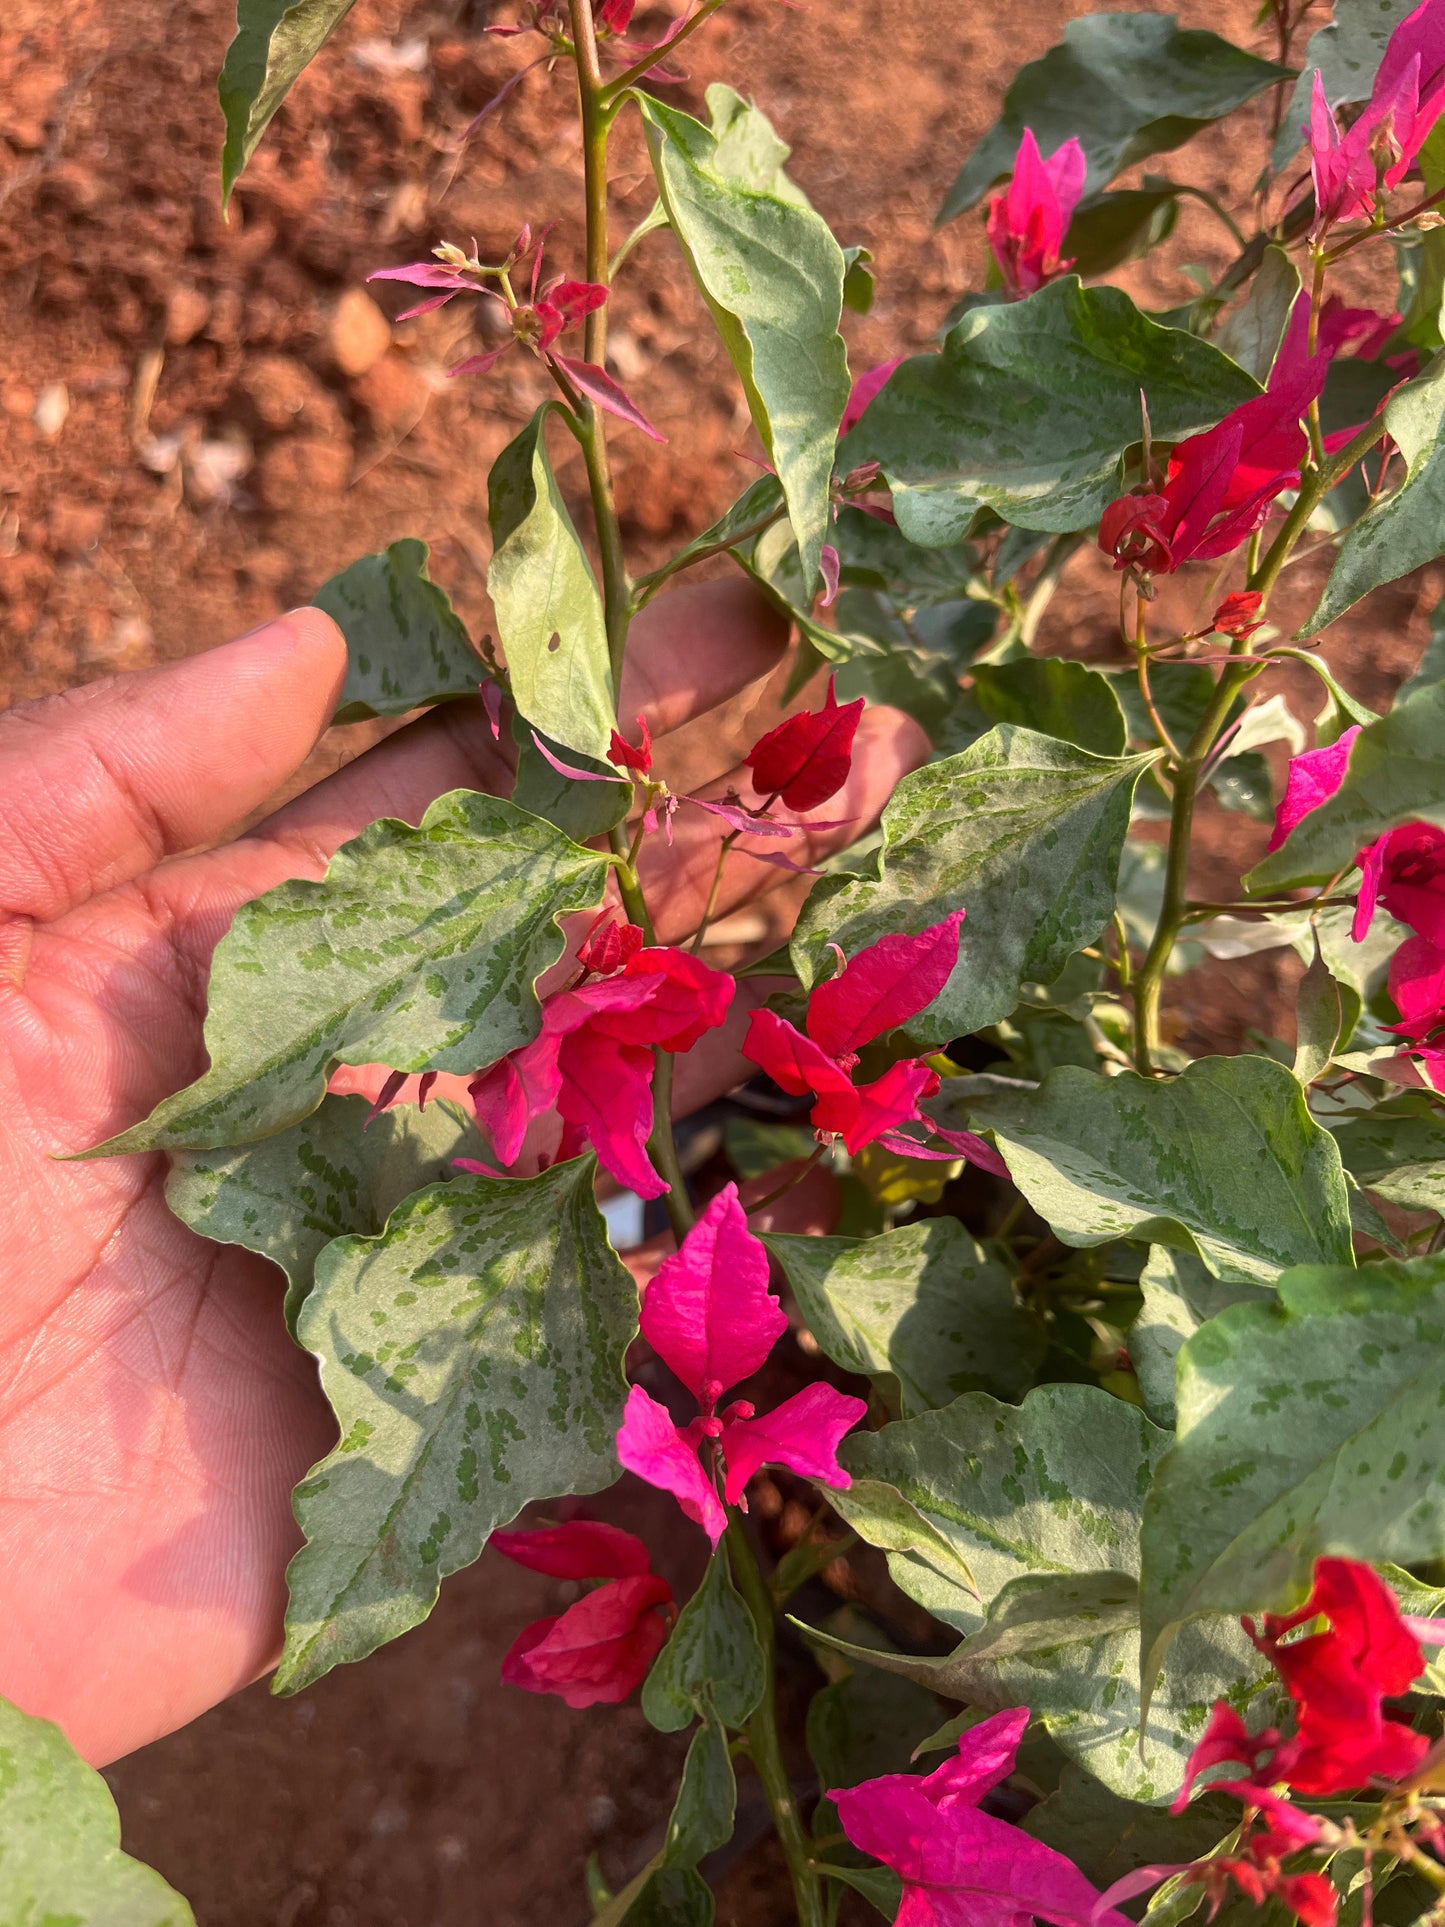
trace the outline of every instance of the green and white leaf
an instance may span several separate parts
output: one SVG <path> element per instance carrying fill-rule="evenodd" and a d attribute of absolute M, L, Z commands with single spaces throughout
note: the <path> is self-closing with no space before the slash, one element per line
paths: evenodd
<path fill-rule="evenodd" d="M 834 1497 L 838 1508 L 862 1538 L 889 1546 L 888 1532 L 876 1536 L 869 1492 L 881 1486 L 918 1513 L 955 1552 L 952 1571 L 932 1561 L 923 1550 L 890 1551 L 889 1570 L 902 1589 L 966 1637 L 943 1659 L 900 1659 L 856 1649 L 849 1654 L 989 1710 L 1027 1704 L 1065 1751 L 1125 1798 L 1160 1800 L 1175 1789 L 1216 1696 L 1247 1704 L 1266 1670 L 1235 1627 L 1212 1622 L 1178 1653 L 1151 1713 L 1141 1758 L 1137 1635 L 1139 1534 L 1144 1494 L 1170 1440 L 1143 1413 L 1093 1386 L 1070 1384 L 1037 1388 L 1016 1409 L 970 1393 L 948 1408 L 850 1439 L 841 1455 L 859 1483 Z M 959 1563 L 973 1572 L 976 1594 L 956 1582 Z"/>
<path fill-rule="evenodd" d="M 1067 1066 L 1053 1072 L 1037 1090 L 981 1096 L 968 1107 L 976 1128 L 990 1129 L 1020 1190 L 1064 1243 L 1086 1247 L 1132 1237 L 1198 1254 L 1217 1278 L 1268 1285 L 1288 1266 L 1312 1262 L 1348 1265 L 1351 1261 L 1349 1204 L 1338 1150 L 1329 1134 L 1308 1114 L 1303 1091 L 1289 1070 L 1267 1057 L 1198 1059 L 1176 1077 L 1158 1082 L 1127 1071 L 1113 1078 Z"/>
<path fill-rule="evenodd" d="M 1406 460 L 1406 476 L 1399 488 L 1367 512 L 1345 533 L 1318 607 L 1299 633 L 1315 636 L 1373 589 L 1402 576 L 1440 554 L 1445 541 L 1445 367 L 1433 367 L 1394 395 L 1384 407 L 1384 425 Z"/>
<path fill-rule="evenodd" d="M 475 1071 L 534 1038 L 541 1022 L 533 985 L 564 948 L 556 918 L 598 904 L 606 877 L 605 862 L 508 802 L 457 790 L 431 804 L 418 827 L 383 818 L 336 852 L 322 882 L 289 881 L 241 908 L 213 956 L 205 1037 L 211 1067 L 198 1081 L 160 1104 L 149 1118 L 88 1155 L 165 1148 L 208 1148 L 252 1141 L 284 1129 L 315 1111 L 336 1065 L 379 1062 L 400 1070 Z"/>
<path fill-rule="evenodd" d="M 649 594 L 672 575 L 713 555 L 755 539 L 786 511 L 782 488 L 776 476 L 767 474 L 751 484 L 718 520 L 687 544 L 656 571 L 639 579 L 638 589 Z"/>
<path fill-rule="evenodd" d="M 918 932 L 963 907 L 958 965 L 937 1000 L 907 1027 L 910 1037 L 937 1046 L 1004 1018 L 1014 1009 L 1022 982 L 1052 983 L 1074 952 L 1096 939 L 1113 912 L 1116 881 L 1134 787 L 1151 757 L 1103 758 L 1048 736 L 1003 723 L 964 751 L 904 777 L 883 814 L 883 846 L 859 874 L 828 877 L 814 887 L 793 936 L 792 957 L 805 988 L 831 972 L 830 942 L 852 955 L 891 931 Z"/>
<path fill-rule="evenodd" d="M 122 1851 L 120 1817 L 102 1776 L 80 1760 L 59 1728 L 0 1699 L 0 1917 L 8 1927 L 196 1927 L 190 1907 L 160 1875 Z"/>
<path fill-rule="evenodd" d="M 726 1550 L 714 1552 L 700 1586 L 682 1610 L 665 1646 L 655 1661 L 643 1689 L 642 1708 L 650 1723 L 661 1732 L 681 1731 L 702 1714 L 705 1703 L 710 1703 L 727 1728 L 740 1729 L 761 1699 L 766 1687 L 765 1661 L 748 1610 L 732 1585 Z"/>
<path fill-rule="evenodd" d="M 1152 1246 L 1139 1278 L 1142 1306 L 1128 1332 L 1127 1345 L 1147 1413 L 1161 1425 L 1173 1427 L 1176 1422 L 1175 1376 L 1177 1356 L 1183 1344 L 1202 1324 L 1233 1303 L 1269 1299 L 1268 1288 L 1225 1282 L 1215 1277 L 1200 1259 L 1187 1252 Z"/>
<path fill-rule="evenodd" d="M 1146 397 L 1155 437 L 1174 440 L 1212 425 L 1235 406 L 1258 395 L 1260 386 L 1216 346 L 1148 319 L 1118 288 L 1084 287 L 1076 276 L 1065 276 L 1023 301 L 974 308 L 949 331 L 938 354 L 913 357 L 898 368 L 839 450 L 840 467 L 878 460 L 893 490 L 893 506 L 905 536 L 928 547 L 956 542 L 982 506 L 1025 528 L 1067 533 L 1092 526 L 1118 490 L 1118 463 L 1125 450 L 1142 439 L 1141 390 Z"/>
<path fill-rule="evenodd" d="M 393 1207 L 417 1191 L 453 1177 L 456 1156 L 487 1156 L 485 1144 L 469 1120 L 447 1104 L 433 1103 L 424 1111 L 409 1103 L 387 1110 L 367 1124 L 371 1106 L 365 1098 L 328 1096 L 314 1113 L 293 1127 L 250 1145 L 174 1153 L 166 1188 L 167 1203 L 174 1214 L 200 1235 L 220 1243 L 240 1245 L 278 1264 L 287 1274 L 286 1319 L 293 1332 L 299 1308 L 312 1286 L 316 1259 L 331 1240 L 344 1235 L 379 1236 Z"/>
<path fill-rule="evenodd" d="M 687 115 L 645 95 L 636 95 L 663 206 L 740 379 L 768 459 L 780 479 L 807 583 L 814 584 L 830 518 L 829 490 L 839 423 L 850 391 L 846 354 L 838 329 L 843 299 L 844 257 L 826 225 L 776 170 L 768 179 L 756 109 L 732 117 L 721 136 Z"/>
<path fill-rule="evenodd" d="M 392 716 L 451 698 L 474 697 L 487 671 L 444 591 L 427 577 L 428 544 L 409 537 L 361 558 L 319 587 L 311 601 L 334 619 L 347 639 L 348 670 L 334 722 L 345 723 L 377 716 Z"/>
<path fill-rule="evenodd" d="M 558 404 L 546 402 L 494 462 L 488 481 L 488 510 L 493 546 L 487 583 L 518 714 L 552 740 L 586 756 L 605 759 L 615 721 L 614 695 L 602 603 L 592 570 L 553 474 L 545 443 L 545 423 Z"/>
<path fill-rule="evenodd" d="M 1207 1856 L 1239 1826 L 1240 1808 L 1221 1795 L 1196 1797 L 1181 1815 L 1124 1801 L 1075 1765 L 1065 1764 L 1056 1789 L 1020 1822 L 1022 1830 L 1067 1856 L 1101 1890 L 1128 1873 L 1147 1864 L 1179 1864 Z"/>
<path fill-rule="evenodd" d="M 299 1341 L 317 1356 L 341 1441 L 296 1490 L 295 1509 L 308 1543 L 291 1561 L 285 1651 L 274 1682 L 277 1692 L 299 1691 L 340 1663 L 358 1660 L 427 1617 L 443 1577 L 476 1560 L 489 1534 L 533 1499 L 598 1490 L 616 1477 L 614 1441 L 624 1402 L 623 1355 L 637 1324 L 636 1288 L 610 1246 L 593 1193 L 595 1161 L 584 1157 L 518 1182 L 467 1177 L 420 1192 L 393 1212 L 381 1237 L 337 1239 L 322 1255 L 298 1324 Z"/>
<path fill-rule="evenodd" d="M 1264 858 L 1244 879 L 1247 888 L 1258 893 L 1327 880 L 1354 863 L 1358 854 L 1388 830 L 1419 819 L 1445 828 L 1445 682 L 1420 688 L 1383 717 L 1363 728 L 1351 748 L 1345 776 L 1338 790 L 1303 818 L 1279 849 Z"/>
<path fill-rule="evenodd" d="M 227 50 L 217 87 L 226 130 L 221 166 L 223 208 L 270 121 L 302 71 L 349 12 L 354 0 L 237 0 L 237 30 Z"/>
<path fill-rule="evenodd" d="M 1199 1614 L 1290 1610 L 1307 1595 L 1315 1558 L 1328 1554 L 1407 1565 L 1440 1557 L 1445 1545 L 1445 1258 L 1377 1262 L 1357 1271 L 1339 1267 L 1299 1267 L 1279 1279 L 1277 1304 L 1238 1304 L 1213 1319 L 1185 1344 L 1178 1358 L 1178 1440 L 1155 1474 L 1143 1528 L 1142 1616 L 1146 1674 L 1153 1674 L 1179 1627 Z"/>
<path fill-rule="evenodd" d="M 1094 14 L 1068 22 L 1061 43 L 1021 69 L 1007 91 L 1001 118 L 977 146 L 950 191 L 938 219 L 945 223 L 975 204 L 999 180 L 1010 174 L 1024 128 L 1031 127 L 1045 156 L 1070 137 L 1079 138 L 1088 162 L 1087 186 L 1091 192 L 1127 167 L 1151 154 L 1177 148 L 1205 126 L 1234 110 L 1274 81 L 1290 77 L 1290 70 L 1260 59 L 1205 31 L 1179 29 L 1174 14 L 1115 12 Z"/>
<path fill-rule="evenodd" d="M 1379 1196 L 1409 1209 L 1445 1214 L 1445 1124 L 1437 1106 L 1425 1095 L 1410 1093 L 1390 1100 L 1333 1128 L 1345 1168 L 1360 1183 Z"/>
<path fill-rule="evenodd" d="M 807 1326 L 826 1355 L 846 1370 L 896 1379 L 905 1416 L 947 1405 L 965 1391 L 987 1391 L 1005 1400 L 1020 1398 L 1031 1383 L 1046 1346 L 1043 1329 L 1017 1301 L 1005 1267 L 992 1261 L 956 1219 L 942 1216 L 911 1223 L 871 1239 L 774 1234 L 763 1240 L 784 1269 Z"/>

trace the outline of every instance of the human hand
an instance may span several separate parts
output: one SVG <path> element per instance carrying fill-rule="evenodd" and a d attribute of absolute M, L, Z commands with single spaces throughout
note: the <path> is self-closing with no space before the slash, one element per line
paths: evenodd
<path fill-rule="evenodd" d="M 197 1238 L 166 1210 L 163 1155 L 57 1163 L 133 1122 L 202 1069 L 205 987 L 211 952 L 239 905 L 291 877 L 319 878 L 336 846 L 384 814 L 415 822 L 434 797 L 456 787 L 509 791 L 509 745 L 494 742 L 479 704 L 448 704 L 404 729 L 237 839 L 189 856 L 262 804 L 301 764 L 328 723 L 345 671 L 345 645 L 328 617 L 307 608 L 202 657 L 77 689 L 0 718 L 0 1159 L 9 1264 L 0 1324 L 0 1694 L 59 1723 L 86 1757 L 103 1763 L 181 1725 L 270 1667 L 279 1652 L 286 1564 L 298 1541 L 289 1491 L 335 1436 L 310 1358 L 292 1345 L 281 1322 L 281 1274 L 258 1256 Z M 686 588 L 650 607 L 636 624 L 620 713 L 645 712 L 657 737 L 727 703 L 774 668 L 787 638 L 779 621 L 744 583 Z M 829 812 L 855 824 L 791 846 L 812 859 L 873 821 L 899 777 L 927 753 L 920 731 L 894 711 L 868 712 L 848 788 Z M 663 942 L 686 936 L 700 915 L 726 825 L 700 811 L 683 812 L 674 850 L 652 852 L 648 887 Z M 758 987 L 743 985 L 731 1020 L 680 1063 L 677 1110 L 684 1114 L 752 1073 L 737 1051 Z M 776 870 L 732 864 L 720 915 L 777 884 Z"/>

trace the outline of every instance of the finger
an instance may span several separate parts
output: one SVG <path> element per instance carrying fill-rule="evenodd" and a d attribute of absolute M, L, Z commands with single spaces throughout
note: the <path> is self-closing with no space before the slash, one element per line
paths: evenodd
<path fill-rule="evenodd" d="M 875 823 L 901 778 L 927 760 L 931 748 L 921 727 L 902 712 L 882 705 L 864 710 L 856 736 L 851 770 L 843 788 L 824 805 L 824 820 L 841 824 L 832 830 L 810 830 L 806 819 L 778 812 L 780 819 L 798 825 L 792 839 L 747 838 L 727 856 L 714 915 L 718 919 L 774 889 L 791 874 L 746 854 L 748 847 L 783 856 L 806 867 L 858 840 Z M 707 901 L 728 824 L 706 812 L 683 805 L 674 819 L 674 842 L 670 850 L 660 836 L 648 839 L 639 862 L 639 874 L 662 943 L 677 942 L 695 931 Z M 709 796 L 746 788 L 747 772 L 741 768 L 707 788 Z"/>
<path fill-rule="evenodd" d="M 48 921 L 152 867 L 161 857 L 208 841 L 254 809 L 300 766 L 329 721 L 346 671 L 346 644 L 333 621 L 317 609 L 301 609 L 227 644 L 183 661 L 82 686 L 0 716 L 0 792 L 5 798 L 5 832 L 0 854 L 0 911 Z"/>
<path fill-rule="evenodd" d="M 498 743 L 480 703 L 454 702 L 439 707 L 283 808 L 241 841 L 203 859 L 207 924 L 196 931 L 198 942 L 214 942 L 237 904 L 293 876 L 318 875 L 337 846 L 382 816 L 417 822 L 434 798 L 460 787 L 506 794 L 511 788 L 513 751 L 505 730 Z M 742 580 L 688 586 L 648 606 L 634 627 L 623 684 L 623 715 L 634 700 L 659 735 L 721 705 L 775 669 L 787 646 L 787 626 L 751 583 Z M 173 905 L 191 910 L 197 900 L 197 876 L 183 865 L 184 874 L 162 878 Z"/>

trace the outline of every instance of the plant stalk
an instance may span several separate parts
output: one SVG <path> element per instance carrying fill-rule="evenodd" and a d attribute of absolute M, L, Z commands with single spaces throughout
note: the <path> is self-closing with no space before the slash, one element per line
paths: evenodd
<path fill-rule="evenodd" d="M 583 148 L 586 219 L 586 276 L 595 285 L 609 286 L 608 207 L 608 140 L 612 115 L 604 100 L 591 0 L 569 0 L 576 57 Z M 590 401 L 584 401 L 579 410 L 581 444 L 586 464 L 603 579 L 603 599 L 614 695 L 619 696 L 632 601 L 615 501 L 602 412 Z M 606 303 L 585 318 L 584 357 L 599 368 L 605 364 L 608 317 Z"/>
<path fill-rule="evenodd" d="M 781 1749 L 776 1706 L 775 1622 L 772 1596 L 760 1569 L 740 1515 L 733 1511 L 728 1518 L 727 1541 L 733 1577 L 751 1616 L 764 1659 L 765 1685 L 762 1699 L 747 1724 L 748 1751 L 768 1799 L 793 1884 L 798 1927 L 824 1927 L 823 1887 L 811 1859 L 812 1849 L 793 1795 Z"/>

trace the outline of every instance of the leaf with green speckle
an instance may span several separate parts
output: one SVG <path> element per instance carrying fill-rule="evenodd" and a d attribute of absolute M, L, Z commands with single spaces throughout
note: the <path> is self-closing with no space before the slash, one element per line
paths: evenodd
<path fill-rule="evenodd" d="M 336 852 L 322 882 L 288 881 L 240 909 L 213 957 L 205 1038 L 212 1066 L 198 1081 L 160 1104 L 150 1118 L 87 1154 L 93 1156 L 166 1148 L 209 1148 L 252 1141 L 284 1129 L 315 1111 L 336 1065 L 379 1062 L 402 1071 L 474 1072 L 533 1039 L 541 1024 L 534 982 L 562 953 L 558 917 L 599 903 L 606 875 L 605 861 L 512 804 L 468 791 L 454 791 L 431 804 L 418 827 L 383 818 Z"/>
<path fill-rule="evenodd" d="M 474 696 L 487 671 L 445 593 L 426 576 L 427 543 L 407 537 L 357 561 L 319 587 L 311 601 L 338 622 L 348 645 L 348 672 L 333 721 L 341 724 L 377 716 L 394 716 L 451 698 Z"/>
<path fill-rule="evenodd" d="M 498 455 L 488 477 L 488 510 L 494 547 L 487 580 L 518 715 L 566 750 L 605 760 L 615 719 L 611 664 L 601 599 L 593 572 L 551 468 L 545 437 L 546 422 L 559 405 L 545 402 L 518 436 Z"/>
<path fill-rule="evenodd" d="M 274 1261 L 287 1273 L 286 1319 L 290 1329 L 311 1286 L 316 1259 L 332 1239 L 346 1234 L 379 1235 L 391 1210 L 407 1196 L 454 1175 L 453 1161 L 457 1156 L 488 1157 L 487 1148 L 471 1122 L 448 1105 L 433 1102 L 424 1111 L 409 1103 L 386 1110 L 366 1124 L 371 1108 L 366 1098 L 328 1096 L 311 1116 L 287 1130 L 251 1145 L 175 1153 L 165 1191 L 169 1208 L 195 1232 L 216 1242 L 238 1244 Z"/>
<path fill-rule="evenodd" d="M 1277 1304 L 1236 1304 L 1205 1324 L 1180 1350 L 1177 1367 L 1179 1438 L 1156 1472 L 1143 1526 L 1142 1624 L 1147 1673 L 1159 1664 L 1177 1630 L 1199 1613 L 1289 1612 L 1307 1596 L 1315 1559 L 1324 1554 L 1409 1565 L 1445 1555 L 1445 1256 L 1361 1267 L 1298 1267 L 1279 1278 Z"/>
<path fill-rule="evenodd" d="M 428 1616 L 442 1578 L 477 1559 L 488 1535 L 533 1499 L 599 1490 L 617 1475 L 614 1441 L 626 1393 L 621 1361 L 637 1324 L 637 1289 L 610 1246 L 593 1193 L 595 1162 L 589 1157 L 554 1167 L 529 1181 L 465 1178 L 421 1192 L 393 1211 L 381 1238 L 343 1237 L 325 1248 L 298 1323 L 299 1341 L 320 1359 L 322 1384 L 336 1415 L 341 1441 L 297 1489 L 294 1507 L 308 1543 L 291 1561 L 285 1647 L 274 1690 L 294 1693 L 342 1663 L 359 1659 Z"/>
<path fill-rule="evenodd" d="M 105 1780 L 78 1757 L 59 1728 L 0 1699 L 0 1919 L 6 1927 L 196 1927 L 190 1907 L 160 1876 L 122 1851 L 120 1819 Z"/>
<path fill-rule="evenodd" d="M 1140 1523 L 1149 1482 L 1171 1439 L 1136 1408 L 1091 1385 L 1067 1384 L 1037 1388 L 1016 1408 L 970 1393 L 946 1408 L 846 1440 L 839 1456 L 858 1482 L 830 1496 L 837 1510 L 863 1538 L 888 1548 L 890 1573 L 901 1588 L 965 1639 L 945 1658 L 912 1659 L 849 1648 L 849 1658 L 883 1667 L 987 1710 L 1026 1704 L 1063 1749 L 1115 1792 L 1129 1799 L 1159 1800 L 1173 1793 L 1218 1696 L 1245 1707 L 1269 1673 L 1237 1627 L 1218 1620 L 1195 1628 L 1173 1656 L 1152 1708 L 1141 1755 L 1137 1620 Z M 880 1490 L 919 1515 L 954 1554 L 946 1565 L 922 1541 L 900 1552 L 894 1521 L 875 1504 Z M 959 1583 L 960 1566 L 973 1575 L 973 1588 Z"/>
<path fill-rule="evenodd" d="M 682 1611 L 643 1688 L 642 1705 L 646 1717 L 659 1732 L 681 1731 L 702 1713 L 707 1698 L 728 1728 L 742 1728 L 767 1687 L 764 1660 L 748 1610 L 733 1586 L 725 1549 L 714 1553 L 700 1585 Z"/>
<path fill-rule="evenodd" d="M 1032 1381 L 1046 1344 L 1043 1327 L 1016 1301 L 1005 1267 L 987 1259 L 983 1250 L 956 1219 L 934 1217 L 867 1239 L 770 1234 L 763 1241 L 783 1266 L 807 1326 L 827 1356 L 851 1372 L 891 1375 L 897 1381 L 905 1416 L 946 1405 L 967 1390 L 985 1390 L 1003 1398 L 1020 1397 Z"/>
<path fill-rule="evenodd" d="M 713 129 L 647 95 L 637 96 L 662 205 L 739 378 L 768 460 L 780 479 L 809 592 L 814 588 L 831 519 L 829 495 L 838 427 L 850 391 L 846 351 L 839 332 L 845 273 L 844 255 L 827 226 L 780 171 L 787 152 L 762 115 L 722 87 L 708 95 Z"/>
<path fill-rule="evenodd" d="M 1329 1134 L 1309 1116 L 1301 1088 L 1291 1072 L 1268 1057 L 1198 1059 L 1177 1078 L 1150 1080 L 1128 1071 L 1112 1079 L 1072 1065 L 1057 1069 L 1034 1091 L 997 1091 L 968 1104 L 974 1128 L 991 1130 L 1019 1188 L 1065 1243 L 1084 1248 L 1127 1236 L 1197 1253 L 1217 1278 L 1267 1285 L 1288 1265 L 1312 1262 L 1348 1264 L 1351 1256 L 1349 1204 L 1338 1150 Z"/>

